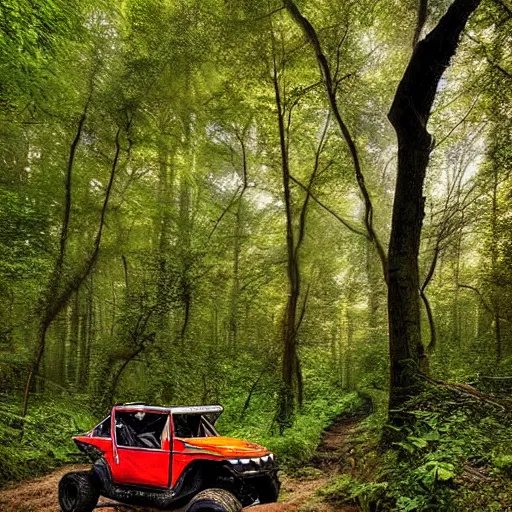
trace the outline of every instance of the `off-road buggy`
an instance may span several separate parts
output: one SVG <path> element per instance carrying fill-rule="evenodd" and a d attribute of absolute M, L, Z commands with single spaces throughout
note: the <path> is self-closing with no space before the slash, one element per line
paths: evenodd
<path fill-rule="evenodd" d="M 243 507 L 258 503 L 269 503 L 277 500 L 280 487 L 274 455 L 259 445 L 237 439 L 219 436 L 213 425 L 223 411 L 223 406 L 162 407 L 139 404 L 126 404 L 113 407 L 111 414 L 89 432 L 73 437 L 78 448 L 87 454 L 95 463 L 90 471 L 71 472 L 63 476 L 59 484 L 59 503 L 63 512 L 90 512 L 96 507 L 100 496 L 131 505 L 184 512 L 238 512 Z"/>

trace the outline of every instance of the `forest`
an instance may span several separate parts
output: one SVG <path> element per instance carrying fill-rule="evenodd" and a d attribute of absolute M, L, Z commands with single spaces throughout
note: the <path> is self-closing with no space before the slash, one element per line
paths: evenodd
<path fill-rule="evenodd" d="M 340 464 L 347 470 L 322 469 L 325 479 L 296 511 L 491 511 L 512 510 L 512 90 L 512 2 L 502 0 L 0 0 L 0 459 L 0 488 L 45 475 L 77 459 L 70 436 L 93 427 L 116 403 L 137 402 L 164 405 L 222 404 L 226 410 L 217 427 L 222 432 L 264 444 L 276 453 L 285 476 L 309 482 L 319 470 L 310 467 L 324 430 L 341 417 L 358 418 L 349 434 L 351 450 Z M 43 510 L 5 505 L 0 491 L 0 510 Z"/>

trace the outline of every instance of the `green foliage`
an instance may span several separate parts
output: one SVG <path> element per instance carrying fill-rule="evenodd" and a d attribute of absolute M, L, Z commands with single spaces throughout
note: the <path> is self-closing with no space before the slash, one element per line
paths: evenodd
<path fill-rule="evenodd" d="M 50 469 L 78 460 L 71 455 L 77 451 L 70 436 L 89 429 L 94 425 L 94 418 L 87 412 L 87 408 L 79 404 L 76 399 L 72 400 L 45 401 L 37 404 L 25 419 L 21 418 L 19 408 L 8 402 L 4 397 L 0 402 L 0 455 L 2 462 L 0 469 L 0 486 L 8 482 L 15 481 L 43 474 Z"/>
<path fill-rule="evenodd" d="M 338 394 L 333 393 L 328 398 L 312 400 L 305 403 L 301 411 L 297 414 L 293 426 L 285 431 L 283 436 L 271 432 L 272 420 L 275 413 L 271 403 L 266 412 L 261 403 L 242 419 L 234 417 L 230 412 L 231 407 L 228 401 L 226 405 L 227 410 L 226 417 L 221 417 L 218 427 L 222 433 L 251 440 L 260 443 L 277 454 L 280 466 L 290 471 L 297 471 L 309 460 L 314 453 L 324 430 L 331 423 L 332 419 L 341 413 L 355 411 L 361 407 L 360 397 L 356 393 Z"/>
<path fill-rule="evenodd" d="M 379 412 L 365 423 L 372 433 L 381 429 L 387 408 L 388 358 L 386 287 L 380 263 L 364 232 L 362 204 L 349 151 L 332 119 L 320 151 L 317 145 L 327 119 L 328 105 L 313 54 L 280 2 L 131 0 L 115 3 L 98 0 L 0 1 L 0 389 L 8 395 L 0 404 L 0 457 L 7 462 L 0 471 L 0 481 L 14 480 L 49 469 L 67 460 L 71 434 L 94 423 L 87 410 L 103 415 L 114 402 L 141 400 L 161 404 L 223 403 L 227 412 L 218 424 L 221 432 L 261 442 L 277 453 L 283 466 L 296 472 L 313 453 L 323 429 L 339 412 L 359 408 L 354 388 L 372 396 Z M 501 1 L 482 5 L 440 89 L 429 127 L 437 141 L 427 175 L 424 228 L 418 265 L 421 279 L 433 272 L 425 291 L 431 303 L 439 341 L 430 354 L 431 375 L 457 382 L 470 382 L 489 393 L 508 394 L 507 383 L 486 378 L 512 375 L 511 115 L 509 14 Z M 415 2 L 317 0 L 298 3 L 317 29 L 331 67 L 344 120 L 354 139 L 374 208 L 372 218 L 381 242 L 388 239 L 395 181 L 396 139 L 385 116 L 408 58 L 417 10 Z M 506 483 L 512 450 L 504 422 L 475 412 L 447 395 L 408 404 L 407 421 L 383 459 L 382 472 L 371 479 L 340 479 L 322 497 L 407 510 L 444 510 L 456 503 L 462 511 L 467 503 L 489 504 L 476 491 L 458 483 L 468 465 L 484 468 Z M 277 62 L 287 128 L 293 233 L 296 238 L 304 203 L 304 237 L 297 259 L 302 280 L 298 308 L 297 343 L 305 403 L 283 436 L 276 436 L 275 410 L 282 377 L 282 321 L 288 296 L 282 174 L 272 67 Z M 13 440 L 21 434 L 17 403 L 34 356 L 44 308 L 54 305 L 45 290 L 59 253 L 67 193 L 65 179 L 72 154 L 69 227 L 59 286 L 84 265 L 95 240 L 119 131 L 119 160 L 95 265 L 52 322 L 32 392 L 36 393 L 19 447 Z M 428 28 L 446 10 L 448 0 L 429 1 Z M 75 401 L 61 399 L 62 389 L 80 392 Z M 423 314 L 423 337 L 427 345 L 431 328 Z M 315 164 L 318 176 L 309 183 Z"/>
<path fill-rule="evenodd" d="M 39 210 L 35 200 L 30 198 L 24 198 L 18 194 L 0 188 L 0 251 L 2 255 L 0 262 L 0 283 L 10 280 L 30 279 L 41 277 L 48 268 L 47 252 L 48 248 L 48 240 L 47 236 L 48 222 L 43 211 Z"/>
<path fill-rule="evenodd" d="M 13 107 L 12 103 L 20 92 L 27 96 L 31 94 L 36 95 L 40 92 L 38 88 L 41 79 L 48 76 L 48 69 L 57 49 L 64 41 L 73 39 L 80 29 L 80 2 L 76 1 L 52 0 L 35 5 L 31 2 L 26 0 L 5 0 L 0 5 L 0 74 L 4 77 L 0 85 L 0 107 Z"/>
<path fill-rule="evenodd" d="M 369 512 L 379 508 L 385 500 L 386 492 L 388 486 L 387 482 L 373 483 L 364 483 L 359 481 L 350 475 L 342 475 L 317 491 L 317 495 L 325 501 L 334 505 L 342 505 L 347 504 L 358 505 L 362 512 Z"/>
<path fill-rule="evenodd" d="M 508 419 L 474 399 L 461 397 L 440 388 L 432 388 L 406 404 L 402 412 L 403 427 L 395 427 L 384 423 L 384 418 L 379 415 L 364 420 L 362 428 L 367 429 L 364 435 L 365 452 L 364 465 L 373 469 L 350 478 L 345 476 L 332 482 L 319 492 L 323 500 L 344 503 L 358 503 L 367 510 L 424 511 L 499 510 L 498 504 L 506 503 L 512 494 L 510 443 Z M 381 438 L 383 431 L 386 439 L 395 438 L 392 446 L 384 450 Z"/>
<path fill-rule="evenodd" d="M 512 455 L 502 454 L 504 455 L 496 455 L 492 460 L 492 464 L 495 468 L 511 477 L 512 475 Z"/>

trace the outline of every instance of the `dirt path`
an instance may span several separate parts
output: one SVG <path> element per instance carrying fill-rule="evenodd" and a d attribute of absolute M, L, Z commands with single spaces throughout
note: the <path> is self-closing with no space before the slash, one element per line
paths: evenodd
<path fill-rule="evenodd" d="M 331 506 L 325 503 L 320 503 L 315 497 L 315 492 L 326 484 L 335 474 L 350 473 L 355 469 L 356 455 L 356 443 L 352 440 L 353 430 L 362 419 L 362 415 L 342 415 L 325 431 L 316 453 L 310 461 L 308 465 L 303 468 L 294 476 L 280 475 L 282 484 L 281 491 L 281 499 L 279 503 L 256 506 L 246 510 L 253 512 L 358 512 L 360 508 L 348 506 L 342 508 Z"/>
<path fill-rule="evenodd" d="M 280 475 L 282 483 L 281 492 L 281 502 L 274 504 L 260 505 L 246 509 L 255 512 L 357 512 L 357 507 L 334 508 L 326 504 L 314 502 L 315 491 L 327 483 L 334 474 L 351 472 L 355 468 L 356 446 L 352 439 L 352 430 L 360 420 L 362 416 L 340 416 L 324 434 L 317 452 L 308 465 L 292 476 Z M 0 512 L 59 512 L 57 497 L 58 483 L 62 475 L 72 470 L 87 469 L 91 467 L 76 465 L 66 467 L 44 477 L 22 483 L 7 489 L 0 490 Z M 123 512 L 129 509 L 120 506 L 114 507 L 99 508 L 105 512 Z M 104 503 L 108 500 L 100 500 Z"/>

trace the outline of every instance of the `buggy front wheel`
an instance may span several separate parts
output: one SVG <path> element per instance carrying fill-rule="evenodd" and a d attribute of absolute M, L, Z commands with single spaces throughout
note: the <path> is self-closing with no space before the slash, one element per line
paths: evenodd
<path fill-rule="evenodd" d="M 192 499 L 185 512 L 239 512 L 242 510 L 242 506 L 236 497 L 229 492 L 223 489 L 208 489 L 199 493 Z"/>
<path fill-rule="evenodd" d="M 63 476 L 59 483 L 59 503 L 62 512 L 92 512 L 96 506 L 99 498 L 100 493 L 94 477 L 91 471 L 78 471 L 68 473 Z"/>

